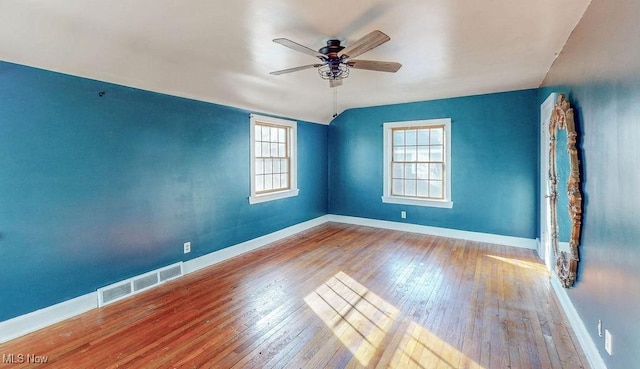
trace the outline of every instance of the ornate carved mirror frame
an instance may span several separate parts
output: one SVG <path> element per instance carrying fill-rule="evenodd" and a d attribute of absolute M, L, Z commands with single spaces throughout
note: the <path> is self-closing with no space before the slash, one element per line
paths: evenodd
<path fill-rule="evenodd" d="M 580 237 L 582 218 L 582 197 L 580 189 L 580 169 L 576 145 L 577 135 L 575 126 L 573 110 L 564 94 L 560 94 L 553 110 L 549 126 L 550 134 L 549 177 L 551 186 L 550 203 L 551 227 L 551 240 L 554 252 L 556 273 L 565 289 L 571 287 L 576 280 L 579 257 L 578 249 Z M 560 184 L 562 190 L 558 193 L 557 150 L 566 149 L 557 146 L 557 135 L 566 134 L 567 138 L 567 149 L 569 160 L 568 182 Z M 571 230 L 569 240 L 569 250 L 560 250 L 559 244 L 558 211 L 568 211 L 571 224 Z M 558 196 L 565 196 L 564 186 L 566 186 L 568 209 L 557 209 L 558 203 Z"/>

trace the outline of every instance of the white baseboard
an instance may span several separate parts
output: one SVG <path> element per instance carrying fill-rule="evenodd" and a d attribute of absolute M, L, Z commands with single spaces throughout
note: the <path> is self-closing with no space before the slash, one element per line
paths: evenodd
<path fill-rule="evenodd" d="M 0 343 L 5 342 L 45 327 L 78 315 L 98 307 L 98 300 L 96 291 L 36 311 L 7 320 L 0 322 Z"/>
<path fill-rule="evenodd" d="M 248 241 L 225 248 L 184 262 L 183 273 L 188 274 L 256 249 L 284 238 L 330 221 L 425 234 L 512 246 L 536 249 L 536 240 L 522 238 L 481 233 L 395 222 L 337 215 L 327 214 Z M 0 343 L 16 338 L 98 307 L 98 296 L 96 291 L 40 310 L 38 310 L 0 323 Z"/>
<path fill-rule="evenodd" d="M 188 274 L 258 248 L 316 226 L 330 221 L 335 222 L 432 235 L 532 249 L 537 249 L 537 243 L 535 239 L 530 239 L 450 229 L 371 219 L 338 215 L 328 214 L 224 249 L 184 262 L 183 268 L 184 274 Z M 91 310 L 98 307 L 98 300 L 97 291 L 14 318 L 0 322 L 0 343 L 5 342 Z M 607 369 L 594 342 L 572 303 L 567 293 L 554 275 L 550 280 L 554 291 L 573 329 L 592 369 Z"/>
<path fill-rule="evenodd" d="M 284 238 L 327 222 L 327 214 L 305 222 L 294 225 L 272 233 L 238 244 L 210 253 L 194 259 L 189 260 L 184 263 L 184 273 L 188 274 L 215 264 L 219 263 L 228 259 L 251 251 Z"/>
<path fill-rule="evenodd" d="M 96 291 L 33 312 L 0 322 L 0 343 L 6 342 L 48 326 L 91 310 L 98 307 L 98 295 Z M 183 273 L 187 274 L 230 258 L 250 251 L 313 227 L 327 222 L 325 215 L 242 243 L 184 262 Z"/>
<path fill-rule="evenodd" d="M 591 368 L 594 369 L 605 369 L 607 368 L 592 338 L 574 306 L 569 297 L 566 289 L 562 287 L 561 283 L 555 274 L 551 274 L 550 282 L 563 310 L 565 313 L 575 333 L 579 343 L 583 350 Z"/>
<path fill-rule="evenodd" d="M 536 239 L 532 239 L 483 233 L 428 226 L 397 222 L 372 219 L 329 214 L 325 217 L 330 221 L 381 228 L 416 233 L 418 233 L 481 242 L 490 243 L 535 250 L 537 247 Z"/>

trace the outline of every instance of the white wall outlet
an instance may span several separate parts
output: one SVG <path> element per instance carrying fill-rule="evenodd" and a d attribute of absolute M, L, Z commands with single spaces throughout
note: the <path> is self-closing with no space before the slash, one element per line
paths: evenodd
<path fill-rule="evenodd" d="M 402 219 L 406 219 L 406 211 L 401 211 L 401 217 Z"/>
<path fill-rule="evenodd" d="M 185 254 L 190 252 L 191 250 L 191 242 L 185 242 L 183 246 L 184 246 L 184 252 Z"/>
<path fill-rule="evenodd" d="M 599 337 L 603 337 L 602 325 L 602 321 L 600 320 L 598 320 L 597 330 L 598 334 Z"/>
<path fill-rule="evenodd" d="M 606 330 L 605 328 L 605 349 L 609 355 L 612 355 L 612 336 L 607 328 Z"/>

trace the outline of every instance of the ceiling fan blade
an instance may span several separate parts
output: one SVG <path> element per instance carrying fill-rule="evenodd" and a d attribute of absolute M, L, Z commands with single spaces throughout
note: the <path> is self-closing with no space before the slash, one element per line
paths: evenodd
<path fill-rule="evenodd" d="M 319 52 L 307 47 L 285 38 L 277 38 L 272 41 L 297 51 L 305 53 L 319 58 L 322 60 L 326 59 L 325 55 Z"/>
<path fill-rule="evenodd" d="M 378 61 L 364 60 L 351 60 L 347 62 L 350 68 L 378 71 L 396 73 L 402 66 L 402 64 L 395 62 Z"/>
<path fill-rule="evenodd" d="M 270 72 L 270 74 L 275 75 L 279 75 L 298 71 L 312 68 L 316 68 L 321 66 L 324 64 L 309 64 L 311 65 L 307 65 L 276 71 Z"/>
<path fill-rule="evenodd" d="M 342 83 L 342 78 L 339 79 L 333 79 L 329 80 L 331 89 L 332 88 L 335 87 L 342 86 L 343 82 Z"/>
<path fill-rule="evenodd" d="M 342 50 L 342 56 L 348 58 L 354 58 L 390 40 L 389 36 L 378 30 L 375 30 L 366 35 L 355 42 L 349 46 Z"/>

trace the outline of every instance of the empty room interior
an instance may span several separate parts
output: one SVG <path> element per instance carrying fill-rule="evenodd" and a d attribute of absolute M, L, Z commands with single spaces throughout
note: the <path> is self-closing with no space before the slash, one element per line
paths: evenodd
<path fill-rule="evenodd" d="M 0 368 L 566 368 L 634 369 L 640 361 L 640 144 L 640 2 L 636 0 L 446 1 L 235 1 L 137 2 L 10 0 L 0 4 Z"/>

